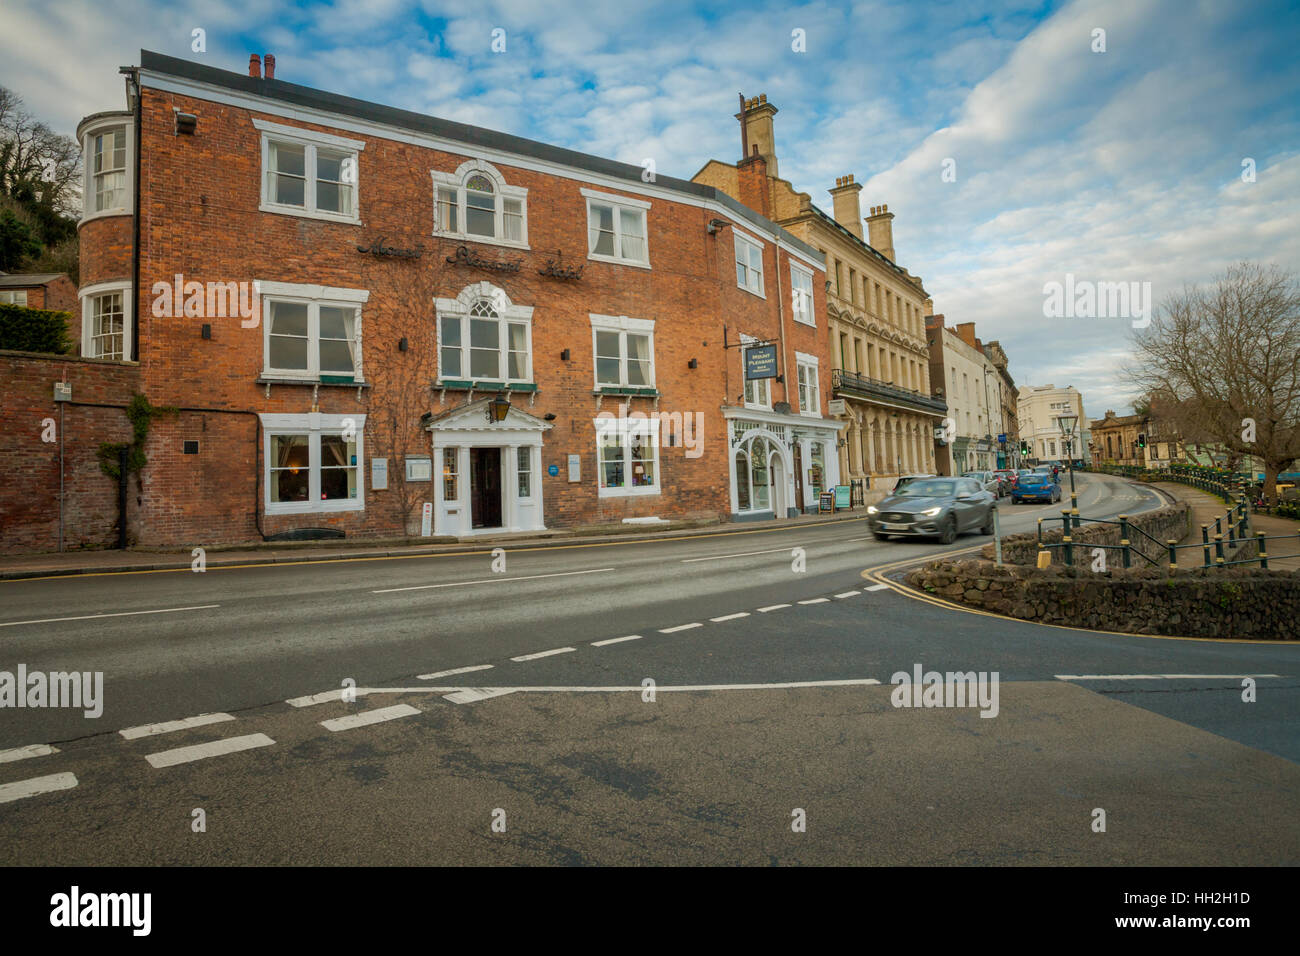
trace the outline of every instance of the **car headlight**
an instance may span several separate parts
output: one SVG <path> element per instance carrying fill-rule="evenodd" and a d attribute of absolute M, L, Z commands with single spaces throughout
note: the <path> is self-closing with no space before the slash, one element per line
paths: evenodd
<path fill-rule="evenodd" d="M 943 509 L 940 507 L 935 507 L 924 511 L 922 514 L 927 517 L 934 517 L 940 514 Z"/>

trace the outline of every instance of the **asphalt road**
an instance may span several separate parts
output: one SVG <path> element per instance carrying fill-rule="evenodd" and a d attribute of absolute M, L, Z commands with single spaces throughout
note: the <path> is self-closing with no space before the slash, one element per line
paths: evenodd
<path fill-rule="evenodd" d="M 504 573 L 493 573 L 491 554 L 0 582 L 0 669 L 104 671 L 105 713 L 94 721 L 68 710 L 0 710 L 0 748 L 42 747 L 22 760 L 0 753 L 0 863 L 422 863 L 1300 863 L 1297 646 L 1174 640 L 1050 628 L 937 607 L 863 580 L 864 568 L 985 544 L 977 534 L 946 548 L 929 542 L 876 542 L 859 521 L 685 539 L 509 550 Z M 919 665 L 925 670 L 999 673 L 998 717 L 984 720 L 976 709 L 891 707 L 889 677 Z M 1098 517 L 1158 506 L 1150 492 L 1103 475 L 1081 477 L 1081 511 Z M 1004 534 L 1060 509 L 1002 503 Z M 215 712 L 224 719 L 195 726 L 119 730 Z M 337 699 L 345 677 L 361 689 L 355 703 Z M 191 831 L 193 809 L 208 813 L 208 832 Z M 1255 679 L 1257 701 L 1242 701 L 1242 678 Z M 1111 820 L 1105 834 L 1091 829 L 1097 807 Z M 808 814 L 805 833 L 789 826 L 796 807 Z M 190 748 L 246 747 L 216 756 Z M 505 832 L 491 830 L 494 810 L 504 814 Z"/>

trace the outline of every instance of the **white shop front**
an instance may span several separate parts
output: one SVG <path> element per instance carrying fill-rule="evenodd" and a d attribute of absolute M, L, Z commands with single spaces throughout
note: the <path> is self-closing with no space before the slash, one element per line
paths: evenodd
<path fill-rule="evenodd" d="M 739 407 L 728 407 L 723 410 L 727 424 L 731 515 L 737 521 L 770 519 L 817 511 L 819 492 L 833 489 L 839 482 L 838 432 L 843 423 L 826 418 Z"/>

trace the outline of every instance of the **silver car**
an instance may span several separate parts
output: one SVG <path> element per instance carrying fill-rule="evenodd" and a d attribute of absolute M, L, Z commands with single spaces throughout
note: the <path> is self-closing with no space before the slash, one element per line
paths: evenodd
<path fill-rule="evenodd" d="M 1001 483 L 993 471 L 983 470 L 964 472 L 961 477 L 974 479 L 982 485 L 982 487 L 1000 497 L 1001 493 L 1000 489 Z"/>
<path fill-rule="evenodd" d="M 938 537 L 943 544 L 951 544 L 960 533 L 977 530 L 986 535 L 993 534 L 997 495 L 983 488 L 979 481 L 969 478 L 938 477 L 913 481 L 900 491 L 867 508 L 868 524 L 877 540 L 887 540 L 891 535 L 930 536 Z"/>

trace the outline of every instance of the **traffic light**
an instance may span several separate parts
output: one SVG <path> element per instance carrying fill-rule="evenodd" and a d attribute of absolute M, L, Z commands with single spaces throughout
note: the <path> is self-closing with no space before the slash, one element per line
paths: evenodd
<path fill-rule="evenodd" d="M 1146 437 L 1144 433 L 1139 433 L 1137 437 L 1137 446 L 1140 448 L 1145 448 L 1147 444 Z"/>
<path fill-rule="evenodd" d="M 1029 443 L 1025 440 L 1020 441 L 1020 452 L 1022 456 L 1028 456 L 1029 452 Z"/>

